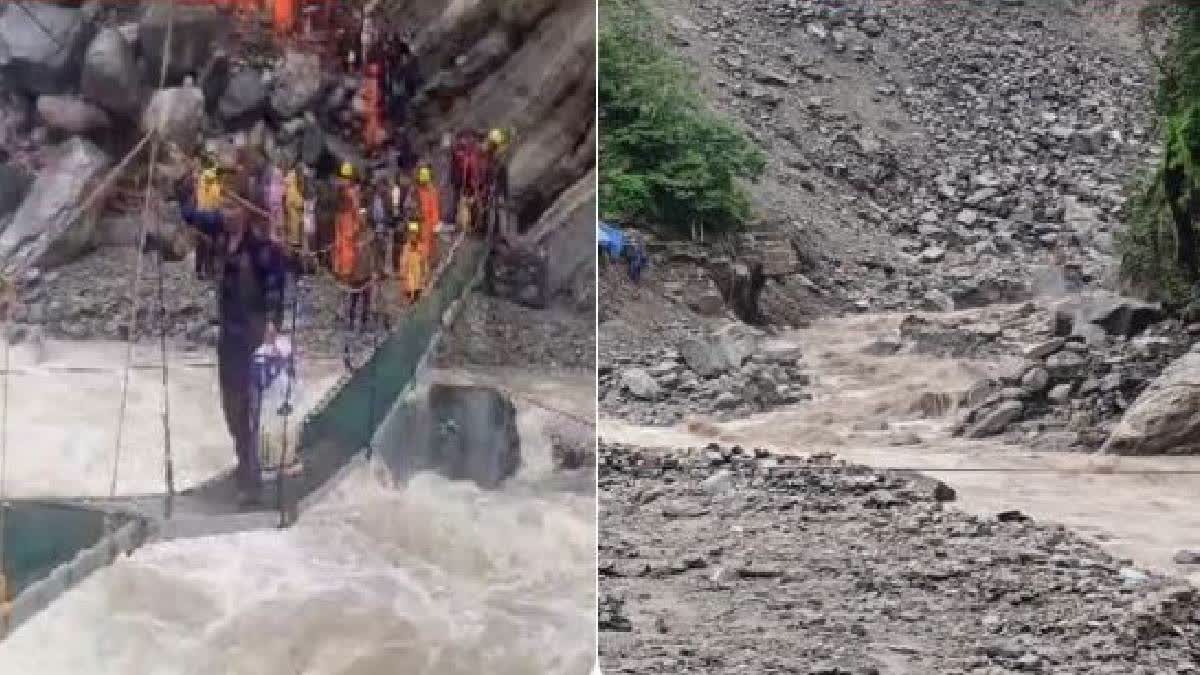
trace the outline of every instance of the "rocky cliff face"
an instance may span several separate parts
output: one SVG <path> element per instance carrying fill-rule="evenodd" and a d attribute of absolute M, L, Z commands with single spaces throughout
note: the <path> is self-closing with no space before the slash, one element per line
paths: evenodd
<path fill-rule="evenodd" d="M 401 26 L 416 26 L 412 40 L 430 84 L 418 105 L 422 136 L 433 136 L 466 126 L 482 128 L 501 126 L 515 131 L 510 176 L 515 212 L 521 229 L 554 251 L 561 239 L 592 241 L 595 194 L 593 167 L 595 154 L 595 3 L 590 0 L 444 0 L 440 2 L 393 0 L 383 8 Z M 568 247 L 573 255 L 556 260 L 567 268 L 554 270 L 552 280 L 568 279 L 575 273 L 588 274 L 594 253 L 592 245 Z"/>

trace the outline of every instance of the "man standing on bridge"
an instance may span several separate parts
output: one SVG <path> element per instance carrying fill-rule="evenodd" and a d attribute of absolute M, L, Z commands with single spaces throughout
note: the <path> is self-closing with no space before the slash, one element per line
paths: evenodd
<path fill-rule="evenodd" d="M 226 204 L 222 214 L 224 229 L 216 241 L 219 276 L 218 301 L 219 333 L 217 349 L 218 371 L 224 415 L 234 443 L 238 464 L 236 472 L 239 506 L 249 506 L 259 502 L 262 482 L 256 442 L 258 395 L 251 376 L 253 354 L 260 345 L 274 341 L 277 329 L 282 320 L 285 279 L 285 257 L 279 246 L 250 227 L 244 207 Z"/>

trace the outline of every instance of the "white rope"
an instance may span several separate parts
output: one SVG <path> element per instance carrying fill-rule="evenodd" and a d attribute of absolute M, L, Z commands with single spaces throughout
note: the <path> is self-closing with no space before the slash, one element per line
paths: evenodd
<path fill-rule="evenodd" d="M 119 471 L 123 436 L 124 422 L 127 410 L 129 383 L 138 323 L 138 304 L 142 274 L 143 252 L 146 241 L 155 168 L 161 143 L 161 134 L 155 133 L 150 152 L 142 214 L 137 241 L 136 255 L 133 278 L 131 284 L 131 315 L 119 410 L 109 496 L 115 498 Z M 159 83 L 159 90 L 165 87 L 170 59 L 170 49 L 175 18 L 175 0 L 171 0 L 170 14 L 163 46 L 163 55 Z"/>

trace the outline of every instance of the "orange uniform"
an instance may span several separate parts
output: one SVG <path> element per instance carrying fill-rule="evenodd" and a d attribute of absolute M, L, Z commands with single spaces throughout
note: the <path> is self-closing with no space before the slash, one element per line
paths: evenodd
<path fill-rule="evenodd" d="M 274 28 L 277 36 L 288 35 L 293 32 L 295 25 L 297 0 L 274 0 Z"/>
<path fill-rule="evenodd" d="M 362 99 L 364 107 L 364 145 L 369 153 L 374 153 L 384 141 L 384 126 L 382 117 L 383 105 L 378 66 L 372 63 L 368 68 L 362 87 Z"/>
<path fill-rule="evenodd" d="M 417 196 L 420 213 L 420 240 L 424 255 L 427 260 L 432 262 L 436 253 L 436 230 L 441 221 L 440 216 L 440 199 L 437 188 L 430 183 L 417 186 Z"/>
<path fill-rule="evenodd" d="M 335 237 L 333 251 L 333 273 L 340 279 L 347 282 L 351 281 L 355 274 L 357 263 L 359 231 L 364 226 L 361 221 L 359 187 L 352 183 L 347 183 L 341 189 L 341 197 L 335 225 Z"/>

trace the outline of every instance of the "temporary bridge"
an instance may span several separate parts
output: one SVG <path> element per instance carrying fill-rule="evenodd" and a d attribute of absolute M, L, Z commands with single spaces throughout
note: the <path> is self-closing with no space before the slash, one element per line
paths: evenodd
<path fill-rule="evenodd" d="M 361 366 L 344 376 L 302 422 L 296 450 L 302 471 L 271 482 L 260 511 L 240 511 L 235 507 L 233 475 L 224 475 L 173 497 L 163 494 L 91 499 L 17 499 L 3 503 L 3 564 L 12 600 L 0 615 L 0 639 L 88 575 L 149 541 L 286 526 L 318 496 L 322 488 L 356 456 L 375 451 L 400 478 L 422 469 L 439 468 L 454 478 L 471 478 L 484 484 L 497 483 L 517 469 L 511 403 L 493 391 L 467 387 L 458 392 L 436 391 L 426 400 L 406 397 L 433 351 L 442 329 L 453 321 L 463 298 L 480 279 L 489 242 L 461 234 L 441 265 L 427 295 L 409 307 Z M 372 440 L 386 418 L 405 426 L 405 444 L 372 449 Z M 459 436 L 456 450 L 437 429 L 453 429 Z M 468 448 L 476 449 L 474 458 L 463 457 Z M 172 499 L 172 509 L 164 509 L 165 500 Z"/>

